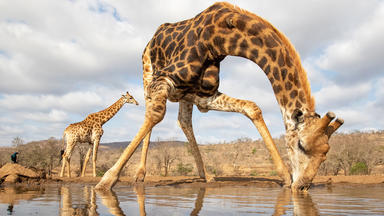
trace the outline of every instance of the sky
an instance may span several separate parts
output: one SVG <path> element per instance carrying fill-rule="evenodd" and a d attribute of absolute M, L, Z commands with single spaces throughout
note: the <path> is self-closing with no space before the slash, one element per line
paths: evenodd
<path fill-rule="evenodd" d="M 159 25 L 168 22 L 176 22 L 191 18 L 215 2 L 206 0 L 161 0 L 109 0 L 36 0 L 32 1 L 16 0 L 0 0 L 0 146 L 10 146 L 14 137 L 20 137 L 26 142 L 54 137 L 60 139 L 64 130 L 69 124 L 82 121 L 88 114 L 99 111 L 113 104 L 124 92 L 129 91 L 141 105 L 127 104 L 108 122 L 103 126 L 104 132 L 101 142 L 111 142 L 132 140 L 143 122 L 145 109 L 143 96 L 141 55 L 143 50 Z M 268 20 L 289 38 L 299 53 L 310 82 L 316 101 L 316 111 L 323 116 L 329 110 L 344 119 L 345 123 L 338 132 L 384 130 L 384 0 L 289 0 L 239 0 L 231 2 Z M 267 126 L 275 138 L 285 133 L 281 114 L 270 84 L 265 75 L 256 64 L 246 59 L 228 56 L 221 64 L 220 91 L 234 97 L 254 101 L 262 110 Z M 193 114 L 193 126 L 198 143 L 203 144 L 227 142 L 246 137 L 256 139 L 261 138 L 249 119 L 240 114 L 211 111 L 207 113 L 201 113 L 195 108 Z M 152 140 L 186 140 L 177 123 L 178 103 L 167 102 L 167 116 L 153 129 Z"/>

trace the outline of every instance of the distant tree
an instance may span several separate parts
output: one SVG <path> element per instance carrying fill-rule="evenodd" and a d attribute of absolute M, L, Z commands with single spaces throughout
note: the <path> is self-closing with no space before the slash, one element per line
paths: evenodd
<path fill-rule="evenodd" d="M 384 147 L 376 140 L 381 140 L 380 134 L 376 133 L 367 133 L 356 132 L 349 134 L 338 134 L 334 136 L 330 144 L 331 147 L 329 152 L 327 155 L 327 160 L 321 165 L 320 169 L 320 173 L 324 175 L 330 174 L 333 175 L 337 175 L 342 169 L 344 175 L 363 174 L 370 174 L 373 168 L 378 165 L 383 163 Z M 364 172 L 356 171 L 357 168 L 361 168 L 362 167 L 361 163 L 365 165 Z"/>
<path fill-rule="evenodd" d="M 154 158 L 155 158 L 157 166 L 160 170 L 164 170 L 163 176 L 168 176 L 170 170 L 173 163 L 177 158 L 176 154 L 175 149 L 174 147 L 171 147 L 170 143 L 165 142 L 163 143 L 157 147 L 157 151 Z"/>
<path fill-rule="evenodd" d="M 54 168 L 56 164 L 59 164 L 60 156 L 60 152 L 61 142 L 56 139 L 51 137 L 48 140 L 36 141 L 21 145 L 17 146 L 17 151 L 20 152 L 19 157 L 19 163 L 24 166 L 29 167 L 34 167 L 40 169 L 42 169 L 46 171 L 48 175 L 51 175 Z"/>
<path fill-rule="evenodd" d="M 20 137 L 19 136 L 15 137 L 12 141 L 12 145 L 13 147 L 17 147 L 23 144 L 24 144 L 24 140 Z"/>

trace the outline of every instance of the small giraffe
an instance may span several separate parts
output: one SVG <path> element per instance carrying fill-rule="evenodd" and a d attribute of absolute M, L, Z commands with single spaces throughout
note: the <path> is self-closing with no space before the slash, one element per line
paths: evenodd
<path fill-rule="evenodd" d="M 96 177 L 96 166 L 97 152 L 101 136 L 103 135 L 103 131 L 102 126 L 116 114 L 122 107 L 126 103 L 134 104 L 138 105 L 138 102 L 127 92 L 121 98 L 112 105 L 106 109 L 95 113 L 89 114 L 86 119 L 82 121 L 77 123 L 71 124 L 65 129 L 63 137 L 63 145 L 65 145 L 65 137 L 66 139 L 66 148 L 62 156 L 63 161 L 61 170 L 60 177 L 63 177 L 66 165 L 68 167 L 67 172 L 68 177 L 70 177 L 70 160 L 73 149 L 77 143 L 89 143 L 90 147 L 87 153 L 82 170 L 81 176 L 83 177 L 85 174 L 85 169 L 91 153 L 93 148 L 93 154 L 92 158 L 93 164 L 93 177 Z"/>
<path fill-rule="evenodd" d="M 209 180 L 197 145 L 192 126 L 192 116 L 193 104 L 202 112 L 212 110 L 241 113 L 250 119 L 257 129 L 270 153 L 278 174 L 292 190 L 307 190 L 325 156 L 329 149 L 328 140 L 333 132 L 337 130 L 344 122 L 341 118 L 331 123 L 335 116 L 330 112 L 322 118 L 315 112 L 315 102 L 311 94 L 310 85 L 305 71 L 301 64 L 299 55 L 286 37 L 267 21 L 252 13 L 225 2 L 217 2 L 193 18 L 175 23 L 166 23 L 160 26 L 144 50 L 142 58 L 143 62 L 143 79 L 146 104 L 145 121 L 136 136 L 125 150 L 113 167 L 108 170 L 95 188 L 102 190 L 111 189 L 116 182 L 120 172 L 139 144 L 144 138 L 141 163 L 136 175 L 137 181 L 143 181 L 145 174 L 145 165 L 148 147 L 152 128 L 162 120 L 166 111 L 166 101 L 179 102 L 179 114 L 178 121 L 190 144 L 200 177 Z M 244 57 L 254 62 L 262 69 L 269 80 L 282 113 L 286 131 L 286 142 L 292 166 L 292 174 L 283 161 L 263 119 L 261 110 L 254 102 L 233 98 L 218 91 L 220 63 L 227 55 Z"/>

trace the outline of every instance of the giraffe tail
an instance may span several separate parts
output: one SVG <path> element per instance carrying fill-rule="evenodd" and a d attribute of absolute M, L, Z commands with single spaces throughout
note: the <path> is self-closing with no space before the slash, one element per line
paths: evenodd
<path fill-rule="evenodd" d="M 66 136 L 65 132 L 64 132 L 62 140 L 63 141 L 61 150 L 60 151 L 60 163 L 62 159 L 65 152 L 66 143 L 65 142 L 65 136 Z"/>

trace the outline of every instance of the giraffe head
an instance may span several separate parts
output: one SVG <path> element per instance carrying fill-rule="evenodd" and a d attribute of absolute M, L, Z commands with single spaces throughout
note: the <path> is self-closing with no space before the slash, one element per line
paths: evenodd
<path fill-rule="evenodd" d="M 317 113 L 311 113 L 303 114 L 303 112 L 299 110 L 295 110 L 292 115 L 291 119 L 295 124 L 295 129 L 287 131 L 286 140 L 289 147 L 289 153 L 292 165 L 292 177 L 293 179 L 292 190 L 302 190 L 306 191 L 310 186 L 310 184 L 315 176 L 321 163 L 326 159 L 326 155 L 330 147 L 329 146 L 328 141 L 330 137 L 343 123 L 343 119 L 337 119 L 332 122 L 336 115 L 331 112 L 329 112 L 321 118 Z"/>
<path fill-rule="evenodd" d="M 124 100 L 124 103 L 127 103 L 139 105 L 138 103 L 134 98 L 134 97 L 129 94 L 127 90 L 126 94 L 123 94 L 122 96 Z"/>

